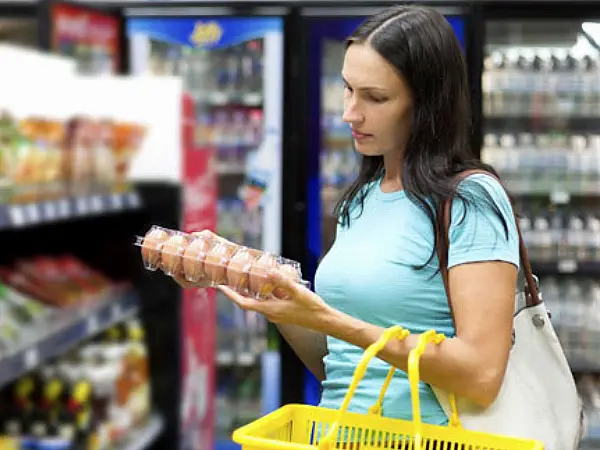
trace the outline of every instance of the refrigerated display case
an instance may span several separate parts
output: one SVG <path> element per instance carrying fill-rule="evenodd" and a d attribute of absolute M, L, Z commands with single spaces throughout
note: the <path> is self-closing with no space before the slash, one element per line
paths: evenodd
<path fill-rule="evenodd" d="M 337 220 L 334 214 L 334 207 L 344 191 L 356 177 L 361 158 L 354 150 L 349 125 L 343 122 L 343 82 L 341 75 L 346 39 L 365 18 L 383 7 L 358 7 L 343 11 L 332 8 L 307 8 L 304 17 L 307 34 L 308 59 L 307 82 L 310 95 L 308 102 L 308 157 L 307 230 L 308 261 L 306 265 L 307 279 L 312 281 L 319 261 L 327 252 L 334 242 Z M 464 47 L 466 39 L 466 11 L 456 8 L 442 9 Z M 318 403 L 320 396 L 320 385 L 307 370 L 305 376 L 305 401 L 310 404 Z"/>
<path fill-rule="evenodd" d="M 600 285 L 597 278 L 600 273 L 600 62 L 600 22 L 593 19 L 537 18 L 532 14 L 529 18 L 488 20 L 485 24 L 485 47 L 482 80 L 483 137 L 482 160 L 493 165 L 499 172 L 513 198 L 534 272 L 541 280 L 541 290 L 552 316 L 552 321 L 572 367 L 587 411 L 588 423 L 588 445 L 591 437 L 600 437 L 600 414 L 598 373 L 600 369 Z"/>
<path fill-rule="evenodd" d="M 217 175 L 216 200 L 206 196 L 199 182 L 184 186 L 184 203 L 215 202 L 217 233 L 234 242 L 276 253 L 281 253 L 282 188 L 283 23 L 282 17 L 183 17 L 129 18 L 127 28 L 133 74 L 176 75 L 182 77 L 186 91 L 193 100 L 194 148 L 210 155 L 209 167 L 213 167 Z M 233 430 L 279 407 L 280 366 L 277 333 L 263 317 L 253 312 L 242 311 L 217 291 L 216 298 L 216 318 L 207 317 L 207 321 L 216 319 L 216 384 L 214 388 L 215 414 L 216 444 L 228 442 Z M 185 224 L 190 231 L 213 226 L 202 222 L 202 216 L 198 222 Z M 209 327 L 197 333 L 212 333 Z"/>

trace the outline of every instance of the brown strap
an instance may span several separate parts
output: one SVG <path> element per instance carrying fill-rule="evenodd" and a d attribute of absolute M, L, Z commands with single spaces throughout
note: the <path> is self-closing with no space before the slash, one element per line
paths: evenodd
<path fill-rule="evenodd" d="M 520 261 L 527 284 L 528 290 L 526 297 L 526 306 L 535 306 L 541 303 L 537 287 L 534 278 L 526 247 L 523 240 L 518 220 L 515 213 L 515 221 L 519 239 Z M 450 310 L 454 323 L 454 316 L 450 294 L 448 274 L 448 252 L 442 253 L 440 244 L 437 247 L 438 259 Z M 438 243 L 442 238 L 449 250 L 449 233 L 451 222 L 451 214 L 452 198 L 444 203 L 442 213 L 444 218 L 443 222 L 444 226 L 443 230 L 438 230 Z M 486 171 L 477 169 L 472 169 L 460 173 L 457 177 L 458 182 L 471 175 L 479 173 L 494 177 L 503 187 L 506 190 L 500 180 L 492 174 Z"/>

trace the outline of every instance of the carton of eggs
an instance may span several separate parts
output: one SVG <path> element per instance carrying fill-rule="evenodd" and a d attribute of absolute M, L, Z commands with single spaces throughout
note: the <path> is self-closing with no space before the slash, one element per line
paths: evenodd
<path fill-rule="evenodd" d="M 153 225 L 144 237 L 137 237 L 135 245 L 141 248 L 142 259 L 145 268 L 152 271 L 161 270 L 167 275 L 177 277 L 202 286 L 215 287 L 219 285 L 226 285 L 242 294 L 264 299 L 274 296 L 284 298 L 289 294 L 282 289 L 274 287 L 269 280 L 269 272 L 276 270 L 300 284 L 308 285 L 307 281 L 303 281 L 299 263 L 268 252 L 264 252 L 238 245 L 211 234 L 190 234 Z"/>

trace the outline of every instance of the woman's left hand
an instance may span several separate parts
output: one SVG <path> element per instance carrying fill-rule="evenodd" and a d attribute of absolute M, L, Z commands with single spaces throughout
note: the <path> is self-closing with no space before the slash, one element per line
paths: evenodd
<path fill-rule="evenodd" d="M 268 283 L 272 284 L 278 291 L 284 291 L 286 295 L 282 298 L 272 295 L 267 299 L 257 299 L 242 295 L 226 286 L 219 286 L 220 290 L 238 306 L 244 310 L 254 311 L 264 315 L 268 320 L 274 323 L 297 325 L 318 331 L 322 331 L 327 315 L 331 310 L 323 300 L 309 289 L 288 277 L 277 272 L 271 272 L 268 276 Z"/>

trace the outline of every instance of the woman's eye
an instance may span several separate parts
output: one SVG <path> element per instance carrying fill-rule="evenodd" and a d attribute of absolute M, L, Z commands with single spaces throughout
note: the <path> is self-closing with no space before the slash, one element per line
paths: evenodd
<path fill-rule="evenodd" d="M 352 90 L 349 86 L 345 84 L 344 86 L 344 90 L 350 92 L 352 92 Z"/>
<path fill-rule="evenodd" d="M 380 97 L 370 96 L 370 99 L 375 102 L 378 103 L 382 103 L 386 101 L 388 99 Z"/>

